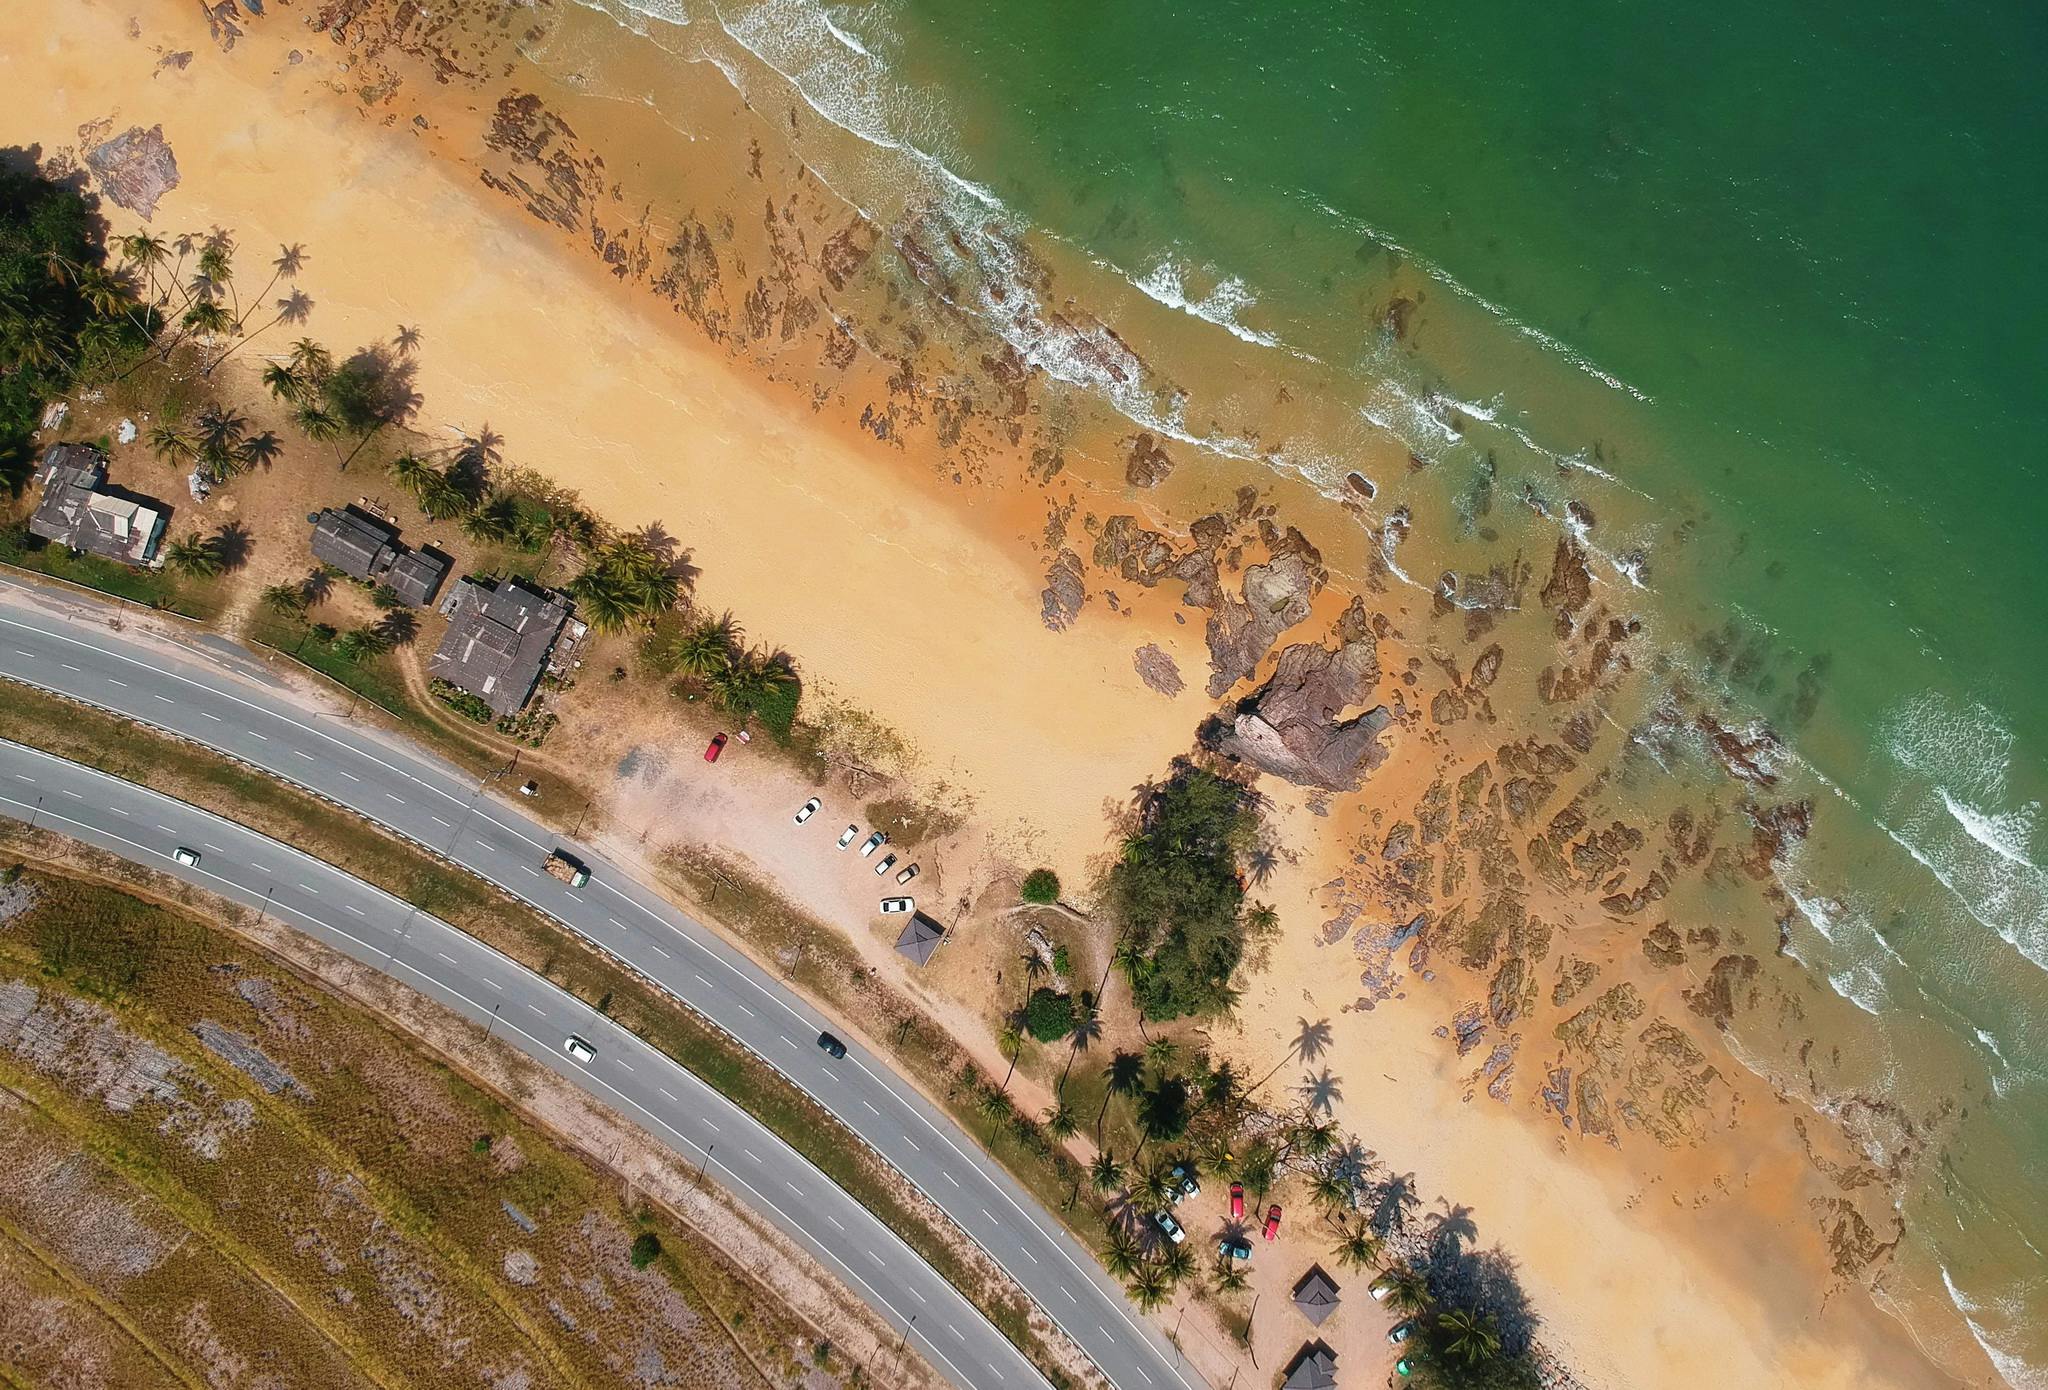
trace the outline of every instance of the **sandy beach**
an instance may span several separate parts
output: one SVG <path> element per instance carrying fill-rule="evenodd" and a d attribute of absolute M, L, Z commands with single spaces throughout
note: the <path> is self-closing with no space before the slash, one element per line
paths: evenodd
<path fill-rule="evenodd" d="M 228 227 L 252 255 L 283 242 L 305 245 L 313 332 L 336 346 L 388 338 L 399 323 L 420 325 L 421 429 L 497 430 L 508 460 L 566 483 L 606 518 L 666 529 L 701 567 L 697 604 L 738 614 L 750 638 L 794 653 L 813 702 L 844 702 L 897 731 L 910 783 L 965 810 L 963 882 L 1048 862 L 1078 887 L 1111 845 L 1104 811 L 1187 750 L 1213 710 L 1202 615 L 1179 603 L 1179 585 L 1131 584 L 1100 563 L 1088 573 L 1086 606 L 1056 630 L 1047 622 L 1049 573 L 1064 548 L 1095 562 L 1102 520 L 1122 512 L 1168 530 L 1237 504 L 1228 479 L 1188 467 L 1158 490 L 1130 486 L 1112 441 L 1083 442 L 1051 480 L 1000 420 L 974 414 L 962 435 L 861 426 L 895 366 L 871 354 L 820 378 L 810 337 L 736 349 L 581 245 L 478 178 L 493 114 L 485 86 L 417 80 L 366 109 L 356 83 L 404 63 L 361 68 L 358 49 L 308 29 L 301 5 L 235 21 L 241 36 L 224 50 L 202 12 L 164 0 L 34 2 L 0 12 L 0 141 L 68 159 L 111 132 L 161 126 L 180 176 L 151 219 L 159 230 Z M 1329 1066 L 1344 1082 L 1335 1114 L 1392 1169 L 1471 1208 L 1481 1242 L 1510 1252 L 1543 1320 L 1542 1338 L 1589 1387 L 1925 1387 L 1996 1382 L 1966 1335 L 1933 1348 L 1957 1376 L 1944 1375 L 1829 1250 L 1825 1204 L 1842 1196 L 1808 1150 L 1847 1168 L 1841 1145 L 1794 1135 L 1791 1104 L 1717 1052 L 1697 1134 L 1609 1143 L 1569 1127 L 1534 1093 L 1552 1040 L 1526 1019 L 1527 1052 L 1511 1103 L 1498 1104 L 1441 1031 L 1455 1010 L 1488 997 L 1486 975 L 1457 970 L 1447 942 L 1395 992 L 1360 1009 L 1361 950 L 1322 931 L 1338 909 L 1330 884 L 1377 870 L 1385 837 L 1426 798 L 1482 717 L 1480 682 L 1461 680 L 1475 715 L 1456 735 L 1422 715 L 1446 661 L 1427 628 L 1431 598 L 1375 574 L 1378 532 L 1304 484 L 1272 477 L 1256 494 L 1277 531 L 1300 524 L 1335 577 L 1284 641 L 1322 641 L 1356 590 L 1387 616 L 1376 699 L 1396 705 L 1389 759 L 1360 794 L 1326 795 L 1264 779 L 1283 862 L 1259 893 L 1280 908 L 1282 935 L 1216 1044 L 1261 1074 L 1285 1051 L 1297 1018 L 1333 1020 Z M 1627 958 L 1653 1015 L 1699 1024 L 1680 997 L 1714 958 L 1700 947 L 1680 975 L 1648 975 L 1633 936 L 1609 941 L 1559 907 L 1549 921 L 1588 957 Z M 707 819 L 728 826 L 781 809 L 795 787 L 771 777 Z M 1150 646 L 1184 678 L 1177 695 L 1146 684 L 1135 657 Z M 830 919 L 848 905 L 791 870 L 784 887 Z M 732 96 L 724 132 L 740 131 L 752 116 Z M 610 168 L 622 184 L 650 176 L 621 157 Z M 837 229 L 791 218 L 817 245 Z M 139 225 L 134 212 L 107 207 L 117 232 Z M 605 149 L 603 128 L 583 128 L 583 147 Z M 1605 871 L 1574 887 L 1590 904 Z M 1276 548 L 1240 540 L 1255 561 Z"/>

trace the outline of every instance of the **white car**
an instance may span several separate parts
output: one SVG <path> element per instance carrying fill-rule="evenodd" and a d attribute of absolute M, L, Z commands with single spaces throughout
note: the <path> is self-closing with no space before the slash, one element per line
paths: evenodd
<path fill-rule="evenodd" d="M 881 899 L 880 904 L 880 912 L 885 915 L 904 914 L 912 912 L 914 908 L 914 900 L 910 897 L 892 897 Z"/>
<path fill-rule="evenodd" d="M 838 839 L 837 847 L 842 850 L 848 847 L 858 835 L 858 826 L 850 824 Z"/>
<path fill-rule="evenodd" d="M 875 873 L 879 876 L 886 875 L 897 862 L 897 857 L 893 854 L 888 854 L 883 857 L 876 866 Z"/>
<path fill-rule="evenodd" d="M 863 858 L 871 857 L 876 850 L 888 840 L 887 833 L 877 830 L 862 844 L 860 852 Z"/>
<path fill-rule="evenodd" d="M 819 798 L 813 797 L 806 802 L 793 817 L 794 824 L 801 825 L 805 823 L 820 809 L 821 803 Z"/>
<path fill-rule="evenodd" d="M 1178 1245 L 1184 1242 L 1186 1238 L 1185 1230 L 1171 1214 L 1165 1211 L 1154 1213 L 1153 1220 L 1173 1245 Z"/>
<path fill-rule="evenodd" d="M 178 864 L 189 867 L 196 867 L 200 861 L 200 855 L 197 851 L 187 847 L 178 847 L 175 852 L 174 859 Z"/>
<path fill-rule="evenodd" d="M 912 863 L 897 874 L 896 881 L 899 885 L 906 884 L 919 875 L 920 869 L 916 863 Z"/>
<path fill-rule="evenodd" d="M 580 1063 L 587 1065 L 595 1061 L 596 1052 L 590 1044 L 578 1036 L 570 1034 L 565 1040 L 563 1047 L 565 1052 Z"/>

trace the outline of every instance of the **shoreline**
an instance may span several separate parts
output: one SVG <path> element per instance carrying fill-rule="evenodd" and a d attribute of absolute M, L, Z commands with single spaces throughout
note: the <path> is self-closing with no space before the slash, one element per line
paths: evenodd
<path fill-rule="evenodd" d="M 1036 577 L 1024 561 L 1044 525 L 1035 491 L 948 485 L 929 454 L 850 443 L 829 424 L 803 428 L 787 388 L 753 382 L 744 367 L 665 328 L 648 303 L 503 205 L 463 189 L 456 169 L 382 147 L 352 149 L 362 118 L 308 102 L 283 153 L 229 119 L 212 126 L 186 110 L 168 131 L 187 180 L 166 208 L 199 206 L 201 217 L 314 247 L 308 275 L 323 333 L 337 342 L 389 331 L 374 315 L 426 323 L 421 389 L 436 412 L 453 402 L 507 429 L 511 455 L 576 487 L 600 513 L 661 521 L 697 553 L 711 607 L 730 606 L 820 672 L 823 684 L 927 742 L 920 780 L 963 781 L 1016 853 L 1080 864 L 1106 847 L 1094 801 L 1073 786 L 1109 794 L 1159 771 L 1212 706 L 1197 691 L 1208 662 L 1195 625 L 1171 622 L 1172 598 L 1118 586 L 1122 633 L 1092 596 L 1085 619 L 1063 634 L 1043 630 Z M 299 162 L 347 173 L 405 201 L 410 237 L 385 229 L 385 245 L 432 244 L 441 261 L 374 272 L 377 218 L 318 189 L 266 224 L 261 192 Z M 1549 1148 L 1517 1115 L 1505 1131 L 1484 1120 L 1468 1127 L 1453 1115 L 1403 1135 L 1405 1149 L 1441 1166 L 1427 1185 L 1472 1195 L 1484 1190 L 1492 1147 Z M 238 71 L 271 37 L 254 28 L 231 55 L 205 50 L 172 80 L 236 82 L 252 109 L 290 89 Z M 843 621 L 853 594 L 870 594 L 926 629 L 917 657 L 876 652 L 889 638 Z M 1165 705 L 1137 681 L 1130 651 L 1149 642 L 1172 653 L 1189 686 Z M 1592 1289 L 1543 1299 L 1598 1360 L 1604 1310 Z M 1458 1084 L 1418 1021 L 1404 1034 L 1416 1075 L 1447 1097 Z M 578 315 L 565 321 L 539 303 L 477 303 L 476 287 L 509 281 L 537 286 Z M 1223 495 L 1222 479 L 1190 470 L 1177 484 L 1134 499 L 1137 509 Z M 1329 834 L 1291 890 L 1303 902 L 1347 853 L 1347 834 Z M 669 477 L 627 460 L 662 457 L 680 415 L 702 452 Z M 1612 1178 L 1588 1178 L 1581 1159 L 1543 1167 L 1582 1188 L 1581 1209 L 1613 1204 Z M 820 555 L 846 564 L 828 575 L 830 603 L 793 572 Z M 1664 1241 L 1636 1232 L 1637 1262 L 1685 1266 Z M 1110 505 L 1107 486 L 1069 478 L 1075 508 Z M 1254 982 L 1276 1000 L 1315 952 Z M 931 692 L 915 688 L 931 647 L 953 658 Z M 1518 1252 L 1569 1244 L 1570 1233 L 1549 1228 L 1513 1241 Z M 1700 1366 L 1719 1365 L 1720 1332 L 1694 1330 Z M 1347 1098 L 1347 1113 L 1371 1115 L 1399 1097 Z M 1727 1286 L 1700 1301 L 1750 1304 L 1754 1291 Z M 993 755 L 985 731 L 1014 730 L 1010 757 Z M 1322 631 L 1334 589 L 1292 641 Z M 1392 778 L 1367 784 L 1366 800 L 1395 803 Z M 1057 671 L 1061 700 L 1036 694 L 1033 679 Z M 1642 1347 L 1615 1374 L 1645 1384 Z M 597 417 L 614 422 L 610 438 L 595 441 L 583 426 Z M 1525 1215 L 1543 1211 L 1542 1184 L 1533 1184 Z M 580 289 L 564 296 L 556 283 L 566 269 Z M 692 482 L 716 496 L 717 508 L 697 501 Z M 317 214 L 319 231 L 283 224 Z M 773 535 L 783 547 L 764 555 L 759 538 Z M 1889 1340 L 1858 1326 L 1849 1339 Z M 1290 487 L 1262 479 L 1267 497 Z M 1469 1127 L 1489 1137 L 1445 1138 Z M 1631 1230 L 1613 1211 L 1610 1232 Z M 1307 925 L 1290 911 L 1290 936 Z M 1614 1303 L 1631 1290 L 1611 1282 Z"/>

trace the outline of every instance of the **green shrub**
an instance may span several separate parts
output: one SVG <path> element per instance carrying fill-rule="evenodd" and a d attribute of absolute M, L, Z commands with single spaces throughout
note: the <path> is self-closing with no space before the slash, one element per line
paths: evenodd
<path fill-rule="evenodd" d="M 430 693 L 461 715 L 479 724 L 490 724 L 496 717 L 488 704 L 478 696 L 462 690 L 439 678 L 433 678 L 429 684 Z"/>
<path fill-rule="evenodd" d="M 1061 885 L 1056 873 L 1050 869 L 1041 868 L 1033 871 L 1025 878 L 1021 890 L 1021 896 L 1024 901 L 1037 904 L 1051 904 L 1058 901 Z"/>
<path fill-rule="evenodd" d="M 634 1269 L 644 1269 L 649 1265 L 661 1254 L 662 1246 L 658 1237 L 653 1231 L 644 1231 L 635 1236 L 630 1248 L 630 1259 Z"/>
<path fill-rule="evenodd" d="M 1074 1020 L 1074 1004 L 1070 995 L 1042 986 L 1035 990 L 1027 1001 L 1024 1020 L 1027 1031 L 1040 1042 L 1053 1042 L 1065 1037 L 1072 1031 Z"/>

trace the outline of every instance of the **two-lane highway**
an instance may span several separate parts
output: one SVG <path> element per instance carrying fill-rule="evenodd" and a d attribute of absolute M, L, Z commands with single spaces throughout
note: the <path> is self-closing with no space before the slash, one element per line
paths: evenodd
<path fill-rule="evenodd" d="M 106 608 L 52 597 L 11 582 L 0 583 L 0 674 L 103 707 L 202 743 L 319 794 L 424 845 L 542 910 L 691 1005 L 794 1081 L 858 1134 L 990 1254 L 1113 1381 L 1127 1390 L 1204 1384 L 1161 1334 L 1138 1317 L 1092 1256 L 949 1119 L 861 1046 L 836 1063 L 814 1045 L 826 1021 L 771 974 L 595 851 L 561 839 L 460 771 L 375 728 L 329 714 L 314 714 L 280 683 L 249 678 L 249 659 L 228 663 L 201 646 L 112 629 Z M 592 869 L 592 881 L 578 890 L 544 875 L 540 865 L 557 844 L 580 856 Z M 977 1373 L 970 1384 L 1016 1384 Z"/>
<path fill-rule="evenodd" d="M 1042 1386 L 1043 1380 L 1015 1348 L 890 1229 L 769 1130 L 673 1060 L 568 993 L 459 930 L 301 851 L 176 799 L 22 745 L 0 740 L 0 813 L 59 833 L 269 914 L 457 1011 L 637 1122 L 672 1149 L 706 1168 L 763 1215 L 818 1256 L 877 1311 L 916 1335 L 920 1353 L 961 1385 Z M 571 1033 L 591 1043 L 598 1055 L 586 1066 L 570 1060 L 562 1046 Z M 197 851 L 197 865 L 177 862 L 180 848 Z"/>

